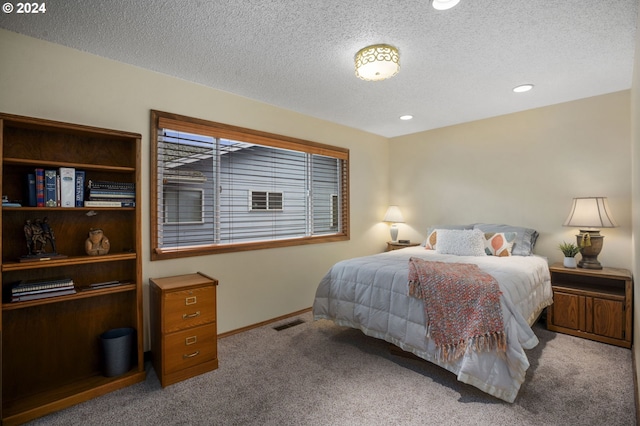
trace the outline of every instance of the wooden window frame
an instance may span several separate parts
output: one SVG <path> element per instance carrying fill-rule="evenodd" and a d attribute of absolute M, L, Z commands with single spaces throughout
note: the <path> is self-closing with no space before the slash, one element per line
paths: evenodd
<path fill-rule="evenodd" d="M 151 109 L 151 163 L 150 172 L 151 260 L 160 260 L 224 253 L 343 241 L 350 239 L 349 176 L 349 149 L 255 130 Z M 326 235 L 316 235 L 277 240 L 203 245 L 175 248 L 160 248 L 158 235 L 159 223 L 163 219 L 158 217 L 158 140 L 159 130 L 164 128 L 228 139 L 331 157 L 342 160 L 342 169 L 340 185 L 340 219 L 341 229 L 337 233 Z"/>

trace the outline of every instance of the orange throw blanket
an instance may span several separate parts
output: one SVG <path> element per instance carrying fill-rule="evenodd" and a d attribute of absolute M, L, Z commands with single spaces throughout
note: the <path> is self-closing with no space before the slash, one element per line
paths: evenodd
<path fill-rule="evenodd" d="M 452 263 L 429 261 L 412 257 L 409 261 L 409 295 L 423 300 L 428 334 L 434 341 L 438 350 L 436 355 L 440 361 L 454 361 L 465 353 L 468 348 L 479 352 L 496 350 L 504 353 L 506 349 L 506 339 L 500 299 L 502 293 L 496 280 L 490 275 L 484 272 L 475 264 Z"/>

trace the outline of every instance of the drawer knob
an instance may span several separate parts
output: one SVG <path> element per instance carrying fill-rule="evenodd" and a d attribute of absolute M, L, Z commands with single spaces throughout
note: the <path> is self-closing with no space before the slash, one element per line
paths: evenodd
<path fill-rule="evenodd" d="M 199 351 L 195 351 L 194 353 L 190 354 L 185 354 L 183 355 L 183 359 L 185 359 L 192 358 L 198 355 L 199 353 Z"/>
<path fill-rule="evenodd" d="M 200 311 L 196 311 L 195 313 L 189 314 L 183 314 L 183 319 L 188 319 L 198 317 L 200 315 Z"/>
<path fill-rule="evenodd" d="M 191 296 L 193 297 L 189 297 L 185 298 L 185 305 L 189 305 L 196 304 L 197 302 L 197 297 L 195 296 Z"/>

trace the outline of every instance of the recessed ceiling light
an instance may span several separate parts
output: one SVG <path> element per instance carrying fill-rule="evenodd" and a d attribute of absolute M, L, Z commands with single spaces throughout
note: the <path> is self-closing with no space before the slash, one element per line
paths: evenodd
<path fill-rule="evenodd" d="M 520 93 L 529 91 L 535 86 L 532 84 L 523 84 L 513 88 L 513 92 Z"/>
<path fill-rule="evenodd" d="M 457 5 L 458 4 L 460 0 L 433 0 L 432 3 L 433 8 L 437 10 L 445 10 L 450 9 Z"/>
<path fill-rule="evenodd" d="M 411 115 L 403 115 L 399 117 L 401 121 L 402 120 L 410 120 L 414 117 Z"/>

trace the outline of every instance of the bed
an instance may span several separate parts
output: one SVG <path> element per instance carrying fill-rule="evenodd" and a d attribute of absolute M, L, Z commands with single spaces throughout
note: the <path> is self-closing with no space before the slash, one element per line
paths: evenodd
<path fill-rule="evenodd" d="M 484 255 L 477 253 L 477 246 L 471 254 L 459 245 L 454 249 L 436 246 L 432 233 L 440 232 L 438 245 L 445 246 L 445 232 L 461 234 L 473 230 L 474 225 L 460 227 L 464 230 L 447 231 L 439 228 L 430 229 L 424 245 L 341 261 L 334 265 L 319 283 L 313 305 L 313 319 L 329 319 L 340 325 L 361 330 L 364 334 L 384 340 L 423 359 L 434 363 L 457 375 L 459 381 L 472 385 L 487 393 L 507 402 L 514 402 L 530 364 L 524 351 L 536 346 L 539 342 L 531 327 L 545 307 L 553 303 L 547 259 L 531 253 L 538 233 L 532 233 L 528 241 L 523 234 L 496 233 L 503 237 L 511 237 L 511 243 L 502 255 L 492 251 L 489 240 L 496 232 L 484 232 Z M 468 347 L 461 356 L 453 360 L 442 359 L 433 338 L 428 337 L 424 300 L 409 295 L 409 266 L 414 260 L 461 265 L 476 265 L 483 272 L 494 278 L 499 288 L 499 305 L 496 309 L 501 311 L 507 348 L 479 351 Z M 490 226 L 485 226 L 484 230 L 496 230 Z M 475 230 L 474 242 L 480 232 Z"/>

